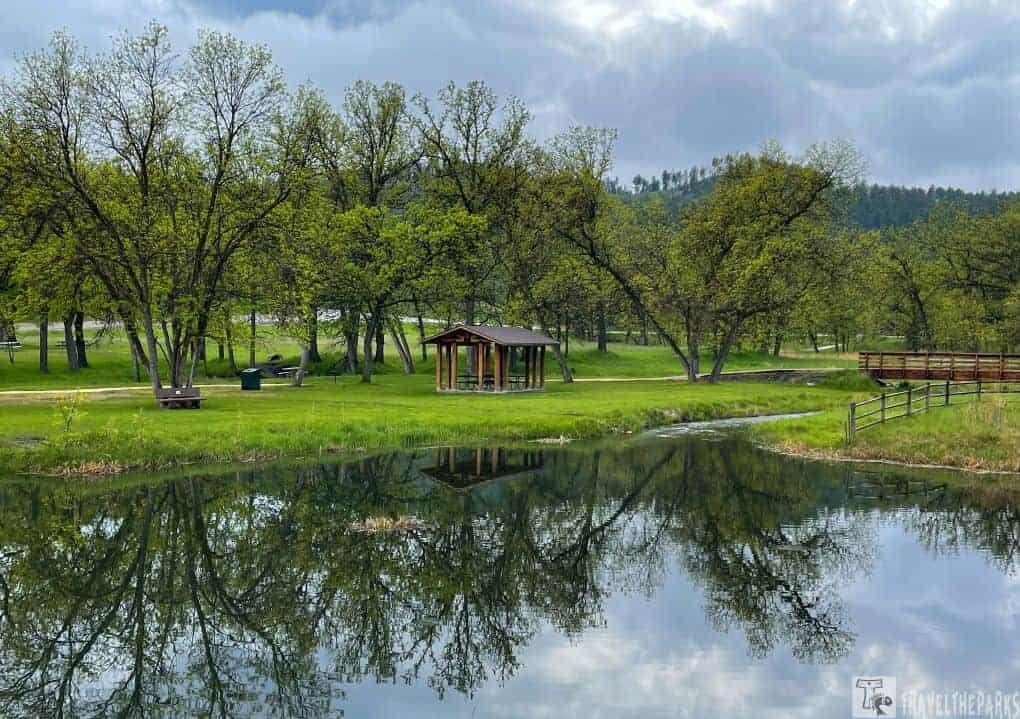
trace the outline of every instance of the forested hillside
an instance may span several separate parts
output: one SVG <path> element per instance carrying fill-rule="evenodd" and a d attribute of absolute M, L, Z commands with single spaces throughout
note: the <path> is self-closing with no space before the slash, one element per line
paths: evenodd
<path fill-rule="evenodd" d="M 971 214 L 986 214 L 998 210 L 1004 202 L 1020 196 L 1018 192 L 970 192 L 956 188 L 930 186 L 926 188 L 861 183 L 851 188 L 852 197 L 849 202 L 849 220 L 860 229 L 875 229 L 904 226 L 927 218 L 937 205 L 946 205 L 965 210 Z M 607 183 L 607 189 L 614 194 L 636 198 L 661 197 L 667 206 L 674 209 L 711 191 L 719 163 L 715 162 L 711 168 L 693 166 L 688 170 L 664 171 L 659 175 L 649 178 L 636 175 L 628 188 L 614 178 Z"/>

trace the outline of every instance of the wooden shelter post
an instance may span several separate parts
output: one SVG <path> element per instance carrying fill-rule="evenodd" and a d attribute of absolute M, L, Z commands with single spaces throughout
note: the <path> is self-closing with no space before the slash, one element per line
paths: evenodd
<path fill-rule="evenodd" d="M 442 390 L 444 386 L 442 371 L 443 361 L 442 362 L 443 356 L 442 347 L 440 346 L 435 354 L 436 370 L 436 385 L 437 389 Z"/>
<path fill-rule="evenodd" d="M 480 342 L 475 345 L 475 361 L 477 378 L 476 390 L 483 390 L 484 373 L 485 369 L 484 352 L 483 343 Z"/>
<path fill-rule="evenodd" d="M 450 389 L 457 389 L 458 371 L 458 366 L 459 346 L 457 342 L 451 343 L 450 383 Z"/>
<path fill-rule="evenodd" d="M 545 382 L 545 359 L 546 349 L 544 345 L 539 348 L 540 362 L 540 387 L 544 388 Z"/>
<path fill-rule="evenodd" d="M 502 347 L 498 345 L 494 345 L 494 376 L 493 385 L 496 392 L 502 391 Z"/>

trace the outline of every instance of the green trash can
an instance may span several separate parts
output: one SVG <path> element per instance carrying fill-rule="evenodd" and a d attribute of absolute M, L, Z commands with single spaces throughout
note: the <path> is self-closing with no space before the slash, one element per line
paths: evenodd
<path fill-rule="evenodd" d="M 257 391 L 261 389 L 261 370 L 257 368 L 249 368 L 241 371 L 241 390 Z"/>

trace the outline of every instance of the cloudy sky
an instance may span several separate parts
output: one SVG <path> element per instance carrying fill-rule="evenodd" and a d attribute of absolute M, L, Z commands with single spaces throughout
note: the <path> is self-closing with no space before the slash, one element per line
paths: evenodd
<path fill-rule="evenodd" d="M 449 80 L 484 79 L 502 95 L 514 94 L 526 100 L 534 112 L 533 133 L 542 138 L 576 123 L 618 127 L 620 134 L 615 172 L 626 183 L 635 174 L 707 164 L 714 155 L 758 147 L 765 139 L 778 139 L 792 151 L 834 137 L 851 139 L 868 159 L 870 180 L 920 185 L 949 184 L 970 189 L 1018 189 L 1020 180 L 1020 4 L 1013 0 L 475 0 L 6 0 L 0 35 L 0 70 L 8 70 L 19 52 L 42 46 L 51 31 L 64 26 L 93 49 L 106 48 L 110 34 L 124 28 L 136 29 L 154 17 L 170 27 L 179 46 L 186 45 L 200 26 L 226 29 L 247 40 L 268 43 L 293 85 L 310 79 L 337 99 L 352 79 L 397 80 L 413 92 L 433 93 Z"/>

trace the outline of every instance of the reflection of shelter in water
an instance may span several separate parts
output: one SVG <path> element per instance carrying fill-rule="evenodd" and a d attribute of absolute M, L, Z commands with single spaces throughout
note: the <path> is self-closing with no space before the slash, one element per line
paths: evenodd
<path fill-rule="evenodd" d="M 847 485 L 847 494 L 849 499 L 878 500 L 911 497 L 927 499 L 940 498 L 945 495 L 946 485 L 943 481 L 938 483 L 931 480 L 912 478 L 908 476 L 859 470 L 851 472 Z"/>
<path fill-rule="evenodd" d="M 422 473 L 434 480 L 459 489 L 472 487 L 476 485 L 498 479 L 514 479 L 536 475 L 541 472 L 544 465 L 543 451 L 536 449 L 509 450 L 497 447 L 472 449 L 440 448 L 435 449 L 435 465 L 421 469 Z"/>

